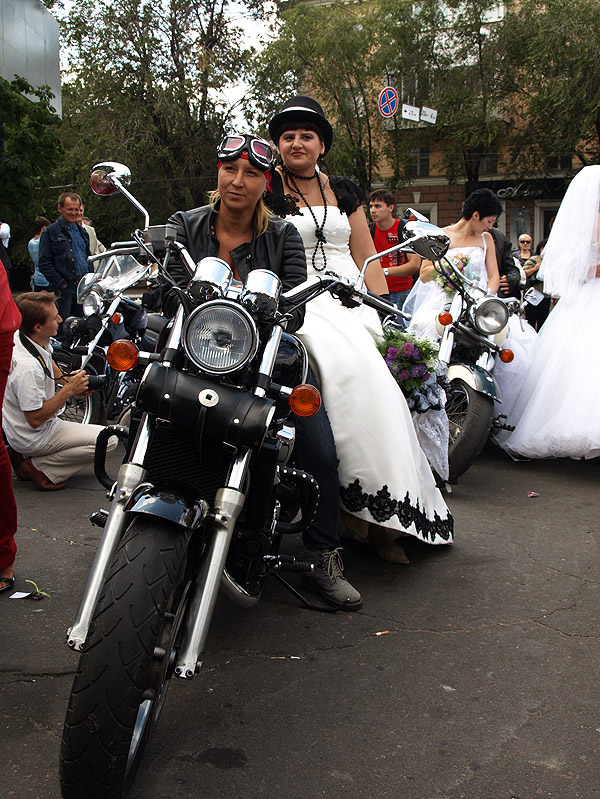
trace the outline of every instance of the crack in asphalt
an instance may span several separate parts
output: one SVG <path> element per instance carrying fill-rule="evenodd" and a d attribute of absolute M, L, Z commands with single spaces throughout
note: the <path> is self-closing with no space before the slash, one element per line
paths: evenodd
<path fill-rule="evenodd" d="M 98 545 L 98 541 L 92 543 L 54 536 L 50 535 L 42 529 L 38 528 L 27 527 L 28 531 L 35 532 L 39 534 L 43 538 L 47 540 L 70 544 L 73 545 L 96 549 Z"/>
<path fill-rule="evenodd" d="M 562 629 L 552 625 L 546 624 L 540 620 L 532 619 L 532 623 L 536 624 L 544 628 L 560 634 L 561 635 L 570 638 L 596 640 L 600 639 L 600 635 L 596 634 L 586 634 L 582 633 L 568 632 Z"/>
<path fill-rule="evenodd" d="M 532 553 L 522 542 L 509 538 L 493 532 L 480 531 L 480 534 L 498 538 L 501 540 L 512 544 L 524 551 L 527 556 L 536 563 L 554 572 L 580 581 L 584 583 L 588 583 L 594 585 L 599 585 L 600 581 L 592 579 L 570 572 L 547 563 L 536 557 Z"/>
<path fill-rule="evenodd" d="M 34 683 L 38 680 L 49 678 L 50 679 L 66 677 L 73 677 L 77 671 L 76 667 L 72 670 L 53 672 L 44 672 L 36 673 L 34 672 L 26 675 L 21 672 L 17 672 L 9 669 L 5 670 L 0 670 L 0 675 L 23 675 L 16 678 L 2 683 L 2 687 L 18 684 Z"/>

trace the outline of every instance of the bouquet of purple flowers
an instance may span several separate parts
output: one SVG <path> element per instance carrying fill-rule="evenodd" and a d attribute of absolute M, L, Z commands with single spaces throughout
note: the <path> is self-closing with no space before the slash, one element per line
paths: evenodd
<path fill-rule="evenodd" d="M 427 338 L 421 338 L 403 331 L 391 328 L 385 328 L 383 338 L 376 344 L 391 373 L 408 400 L 415 393 L 426 387 L 427 383 L 435 384 L 436 380 L 435 368 L 436 360 L 439 349 L 438 344 Z"/>

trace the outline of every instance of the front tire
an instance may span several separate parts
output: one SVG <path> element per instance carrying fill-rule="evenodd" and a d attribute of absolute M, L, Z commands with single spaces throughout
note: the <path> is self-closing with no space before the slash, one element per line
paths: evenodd
<path fill-rule="evenodd" d="M 94 391 L 90 396 L 80 398 L 71 396 L 63 407 L 58 413 L 58 417 L 64 421 L 73 422 L 83 424 L 102 424 L 104 421 L 104 410 L 101 396 L 98 391 Z M 74 370 L 73 359 L 70 353 L 64 350 L 56 350 L 53 355 L 53 358 L 63 372 L 68 373 Z"/>
<path fill-rule="evenodd" d="M 150 733 L 161 711 L 173 665 L 175 644 L 186 593 L 182 588 L 182 578 L 190 533 L 180 527 L 149 517 L 140 516 L 133 521 L 114 558 L 92 621 L 73 685 L 63 733 L 60 761 L 61 786 L 64 799 L 120 799 L 125 796 L 140 762 Z"/>
<path fill-rule="evenodd" d="M 475 390 L 459 377 L 450 381 L 450 388 L 447 394 L 446 407 L 449 423 L 449 480 L 454 483 L 470 466 L 480 453 L 491 431 L 493 420 L 494 404 L 491 398 Z"/>

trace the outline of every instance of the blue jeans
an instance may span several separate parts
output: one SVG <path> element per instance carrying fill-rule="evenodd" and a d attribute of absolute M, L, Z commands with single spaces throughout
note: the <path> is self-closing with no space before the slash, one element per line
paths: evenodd
<path fill-rule="evenodd" d="M 411 290 L 411 289 L 398 292 L 390 292 L 390 298 L 392 303 L 396 305 L 401 311 L 403 306 L 403 305 Z M 398 321 L 405 327 L 407 327 L 408 323 L 406 320 L 400 319 Z"/>
<path fill-rule="evenodd" d="M 294 465 L 311 474 L 319 484 L 320 498 L 316 515 L 309 529 L 303 533 L 303 544 L 311 551 L 331 550 L 340 545 L 337 529 L 339 502 L 339 487 L 338 462 L 333 434 L 325 407 L 323 404 L 314 416 L 307 418 L 296 418 L 296 438 L 293 456 Z M 309 370 L 306 382 L 319 388 L 314 374 Z"/>

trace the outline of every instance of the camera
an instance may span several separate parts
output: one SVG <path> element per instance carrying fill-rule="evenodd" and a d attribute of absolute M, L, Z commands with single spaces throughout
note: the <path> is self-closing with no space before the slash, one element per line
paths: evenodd
<path fill-rule="evenodd" d="M 108 375 L 100 375 L 90 374 L 88 377 L 88 389 L 93 391 L 94 390 L 103 390 L 107 388 L 108 384 Z"/>

